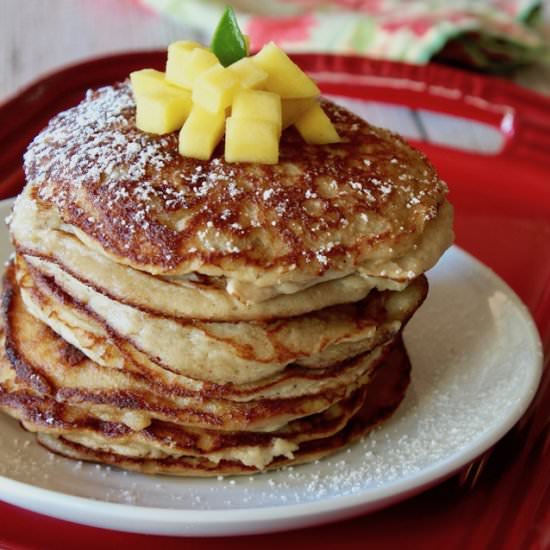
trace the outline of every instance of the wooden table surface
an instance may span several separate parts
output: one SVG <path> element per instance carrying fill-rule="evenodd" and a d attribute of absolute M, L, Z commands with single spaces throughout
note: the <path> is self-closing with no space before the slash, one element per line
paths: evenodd
<path fill-rule="evenodd" d="M 141 7 L 136 0 L 0 0 L 0 101 L 43 74 L 64 65 L 104 54 L 139 49 L 153 49 L 166 47 L 168 43 L 186 36 L 205 38 L 191 29 L 182 27 Z"/>

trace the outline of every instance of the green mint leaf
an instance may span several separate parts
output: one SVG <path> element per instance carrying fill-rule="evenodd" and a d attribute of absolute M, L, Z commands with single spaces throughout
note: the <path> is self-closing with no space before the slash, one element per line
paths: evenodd
<path fill-rule="evenodd" d="M 245 37 L 239 27 L 233 7 L 227 6 L 215 30 L 211 43 L 211 50 L 218 58 L 221 64 L 225 67 L 239 60 L 247 55 L 247 45 Z"/>

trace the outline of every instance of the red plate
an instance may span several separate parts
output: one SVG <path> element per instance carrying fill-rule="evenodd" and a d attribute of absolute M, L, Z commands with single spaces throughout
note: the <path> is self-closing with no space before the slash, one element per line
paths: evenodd
<path fill-rule="evenodd" d="M 451 114 L 492 124 L 501 130 L 506 143 L 497 155 L 478 155 L 422 142 L 414 144 L 425 151 L 449 184 L 456 211 L 457 243 L 489 265 L 512 286 L 530 309 L 540 330 L 545 350 L 545 368 L 540 389 L 530 409 L 520 421 L 494 448 L 476 480 L 473 469 L 465 468 L 461 474 L 431 490 L 386 510 L 342 523 L 293 532 L 223 540 L 225 550 L 251 545 L 264 548 L 331 547 L 344 544 L 350 548 L 476 548 L 547 548 L 550 544 L 550 376 L 548 365 L 550 346 L 550 100 L 504 81 L 434 65 L 415 66 L 351 57 L 306 54 L 294 56 L 297 62 L 315 76 L 325 93 L 387 102 Z M 15 195 L 23 185 L 21 158 L 27 144 L 55 113 L 80 101 L 85 90 L 126 78 L 130 71 L 147 66 L 160 68 L 164 64 L 165 52 L 141 52 L 98 59 L 70 67 L 43 78 L 0 107 L 0 199 Z M 135 550 L 160 545 L 166 549 L 182 547 L 182 540 L 122 533 L 81 526 L 38 515 L 0 503 L 0 548 L 59 548 L 61 540 L 64 547 L 92 548 L 130 545 Z M 220 539 L 186 539 L 185 547 L 218 548 Z"/>

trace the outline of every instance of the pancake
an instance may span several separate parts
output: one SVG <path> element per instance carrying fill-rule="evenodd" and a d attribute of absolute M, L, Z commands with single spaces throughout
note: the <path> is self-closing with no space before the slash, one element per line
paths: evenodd
<path fill-rule="evenodd" d="M 193 274 L 186 278 L 170 278 L 154 277 L 149 274 L 112 261 L 102 253 L 87 247 L 63 224 L 54 206 L 33 198 L 33 189 L 28 185 L 17 200 L 10 225 L 11 236 L 16 250 L 28 260 L 38 258 L 54 263 L 70 275 L 104 295 L 144 311 L 184 319 L 231 321 L 238 320 L 264 320 L 292 317 L 341 303 L 350 303 L 363 299 L 372 288 L 402 290 L 407 284 L 386 279 L 359 275 L 352 275 L 318 284 L 291 295 L 283 294 L 256 304 L 242 302 L 236 297 L 226 292 L 223 279 Z"/>
<path fill-rule="evenodd" d="M 91 416 L 85 408 L 60 403 L 46 396 L 41 396 L 20 382 L 13 382 L 13 377 L 3 381 L 4 396 L 0 395 L 0 403 L 11 415 L 20 420 L 27 430 L 63 437 L 67 440 L 94 448 L 109 449 L 131 457 L 165 458 L 172 456 L 207 456 L 211 462 L 238 456 L 245 464 L 263 467 L 279 454 L 290 455 L 300 444 L 310 440 L 328 437 L 341 430 L 362 405 L 366 392 L 364 388 L 321 413 L 292 422 L 279 431 L 271 432 L 227 432 L 188 427 L 156 420 L 142 429 L 131 429 L 126 425 Z"/>
<path fill-rule="evenodd" d="M 26 187 L 16 201 L 8 227 L 16 253 L 7 265 L 3 284 L 0 332 L 0 409 L 18 420 L 45 447 L 67 457 L 104 463 L 146 473 L 198 476 L 252 473 L 313 460 L 345 448 L 397 409 L 409 382 L 410 365 L 402 339 L 403 329 L 427 296 L 428 284 L 423 273 L 435 264 L 452 240 L 453 209 L 446 199 L 447 188 L 426 158 L 393 133 L 370 125 L 341 107 L 322 99 L 322 106 L 343 139 L 334 145 L 306 145 L 293 127 L 281 135 L 279 164 L 226 163 L 221 143 L 207 162 L 179 155 L 176 133 L 159 136 L 137 130 L 134 101 L 128 82 L 89 92 L 79 105 L 54 117 L 28 148 L 25 158 Z"/>
<path fill-rule="evenodd" d="M 149 378 L 130 368 L 106 368 L 92 361 L 27 311 L 16 283 L 13 264 L 5 277 L 3 302 L 6 354 L 19 380 L 30 386 L 40 395 L 50 397 L 59 402 L 84 407 L 100 418 L 126 423 L 131 427 L 146 426 L 156 419 L 192 426 L 222 430 L 257 430 L 270 431 L 281 428 L 285 423 L 303 416 L 322 412 L 339 401 L 346 398 L 369 382 L 372 373 L 383 359 L 398 334 L 366 353 L 352 357 L 340 363 L 323 368 L 307 368 L 292 366 L 277 379 L 259 380 L 257 384 L 240 387 L 234 382 L 226 386 L 201 384 L 180 380 L 180 385 L 166 383 L 153 372 Z"/>
<path fill-rule="evenodd" d="M 98 419 L 82 409 L 57 402 L 50 398 L 41 396 L 15 376 L 12 366 L 4 355 L 0 353 L 0 408 L 21 421 L 25 428 L 36 433 L 41 444 L 58 453 L 73 458 L 101 462 L 147 473 L 165 473 L 173 475 L 210 475 L 248 473 L 289 464 L 297 464 L 330 454 L 357 439 L 393 412 L 402 399 L 409 380 L 410 366 L 402 343 L 399 339 L 376 371 L 369 385 L 321 413 L 305 417 L 288 424 L 279 431 L 267 433 L 245 432 L 217 432 L 210 430 L 192 429 L 156 420 L 142 430 L 132 430 L 125 425 Z"/>
<path fill-rule="evenodd" d="M 245 467 L 244 471 L 265 469 L 273 462 L 303 460 L 309 453 L 293 454 L 304 445 L 306 449 L 313 445 L 317 457 L 336 450 L 338 440 L 345 444 L 351 439 L 335 436 L 342 430 L 348 430 L 347 425 L 362 406 L 381 370 L 395 354 L 403 355 L 400 337 L 370 353 L 376 356 L 356 384 L 347 384 L 337 392 L 324 392 L 300 399 L 274 399 L 245 403 L 225 404 L 225 409 L 216 418 L 216 406 L 224 407 L 221 400 L 188 399 L 184 402 L 154 393 L 148 385 L 124 371 L 98 367 L 26 311 L 17 288 L 13 283 L 13 264 L 6 279 L 3 300 L 5 332 L 0 359 L 0 408 L 21 421 L 26 428 L 40 433 L 40 440 L 54 449 L 61 445 L 87 449 L 88 457 L 90 452 L 124 457 L 123 468 L 126 461 L 143 460 L 148 464 L 152 461 L 161 472 L 167 460 L 171 465 L 169 471 L 177 473 L 172 462 L 206 461 L 210 472 L 218 471 L 213 465 L 229 463 L 232 469 Z M 400 399 L 408 380 L 408 368 L 403 368 L 396 378 Z M 267 418 L 270 422 L 269 431 L 257 432 L 257 428 L 266 428 L 260 423 Z M 235 432 L 233 423 L 240 417 L 243 431 Z M 74 380 L 81 380 L 82 388 L 74 387 Z M 182 473 L 188 472 L 188 467 L 184 466 Z M 219 472 L 228 472 L 225 466 Z M 226 416 L 232 420 L 224 423 Z M 396 363 L 403 365 L 403 358 Z"/>
<path fill-rule="evenodd" d="M 177 282 L 191 275 L 216 278 L 219 286 L 245 303 L 259 303 L 282 294 L 293 294 L 320 283 L 360 274 L 407 283 L 432 266 L 452 240 L 451 208 L 445 199 L 446 187 L 426 158 L 395 134 L 372 126 L 348 111 L 327 101 L 322 104 L 342 138 L 341 143 L 324 146 L 305 145 L 293 128 L 284 132 L 280 145 L 280 162 L 276 165 L 225 163 L 220 145 L 210 161 L 199 161 L 178 155 L 176 133 L 158 137 L 139 131 L 135 125 L 135 106 L 129 85 L 125 83 L 89 93 L 80 105 L 56 116 L 35 139 L 25 155 L 25 172 L 35 197 L 56 207 L 66 231 L 75 235 L 84 245 L 121 264 Z"/>
<path fill-rule="evenodd" d="M 137 361 L 137 349 L 148 365 L 153 364 L 179 375 L 217 383 L 250 384 L 279 374 L 290 364 L 312 368 L 322 368 L 368 351 L 388 340 L 398 332 L 424 299 L 427 289 L 425 279 L 419 278 L 402 292 L 390 291 L 381 292 L 375 291 L 362 301 L 328 308 L 302 316 L 261 323 L 233 322 L 186 322 L 152 315 L 105 297 L 71 277 L 52 264 L 38 260 L 32 261 L 33 267 L 18 258 L 17 275 L 23 298 L 29 311 L 97 362 L 107 366 L 120 366 L 123 360 L 121 350 L 133 350 Z M 115 347 L 108 343 L 117 340 Z"/>

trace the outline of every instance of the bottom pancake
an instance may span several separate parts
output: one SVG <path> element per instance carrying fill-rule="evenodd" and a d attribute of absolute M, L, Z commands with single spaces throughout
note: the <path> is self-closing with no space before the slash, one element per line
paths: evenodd
<path fill-rule="evenodd" d="M 351 418 L 341 430 L 327 437 L 307 440 L 299 444 L 292 457 L 278 456 L 265 466 L 265 470 L 309 462 L 339 451 L 364 435 L 394 412 L 403 399 L 410 377 L 410 363 L 401 339 L 399 339 L 381 364 L 368 387 L 363 405 Z M 161 458 L 148 458 L 129 456 L 108 450 L 114 443 L 109 436 L 97 437 L 102 443 L 93 448 L 74 441 L 68 437 L 39 433 L 37 437 L 39 442 L 48 449 L 56 453 L 70 458 L 107 464 L 130 470 L 151 474 L 163 474 L 185 476 L 206 476 L 249 474 L 259 471 L 256 467 L 245 464 L 239 461 L 223 459 L 216 463 L 205 457 L 195 456 L 168 456 Z M 177 441 L 180 427 L 165 425 L 163 435 Z M 314 424 L 330 420 L 319 418 L 311 419 L 308 427 L 304 426 L 304 431 L 317 429 Z"/>

